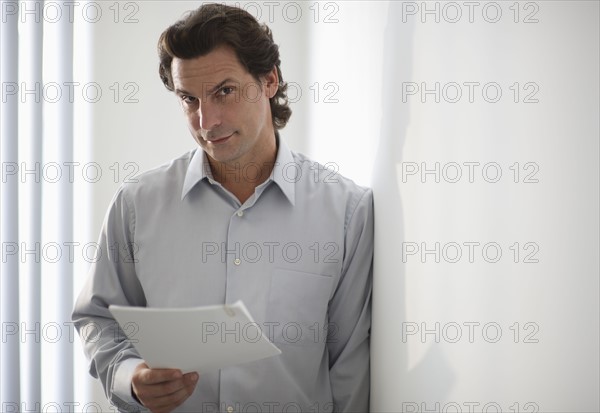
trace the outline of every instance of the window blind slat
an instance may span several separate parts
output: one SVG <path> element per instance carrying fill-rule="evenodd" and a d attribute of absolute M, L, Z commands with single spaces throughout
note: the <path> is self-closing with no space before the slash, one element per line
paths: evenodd
<path fill-rule="evenodd" d="M 0 352 L 0 409 L 4 411 L 20 405 L 20 386 L 19 281 L 18 194 L 18 93 L 8 94 L 9 89 L 18 87 L 18 13 L 4 13 L 0 31 L 0 83 L 4 91 L 0 108 L 0 131 L 1 135 L 0 158 L 3 171 L 0 187 L 1 208 L 0 213 L 0 226 L 2 245 L 2 260 L 0 260 L 0 317 L 3 336 L 3 340 Z M 17 2 L 8 6 L 18 9 Z"/>
<path fill-rule="evenodd" d="M 23 263 L 24 281 L 21 308 L 23 312 L 21 316 L 23 323 L 32 334 L 27 334 L 22 342 L 22 369 L 25 373 L 22 379 L 22 399 L 26 407 L 41 406 L 41 329 L 41 275 L 42 263 L 39 255 L 27 255 Z M 22 24 L 23 66 L 20 71 L 24 74 L 24 80 L 29 90 L 42 90 L 43 20 L 29 17 Z M 20 132 L 25 143 L 25 162 L 28 170 L 42 171 L 42 157 L 43 135 L 42 115 L 43 99 L 36 95 L 27 95 L 27 99 L 23 100 L 22 117 L 26 126 Z M 25 204 L 21 209 L 25 216 L 21 223 L 24 225 L 25 242 L 29 250 L 37 250 L 35 246 L 42 244 L 42 180 L 40 176 L 29 174 L 24 182 Z M 31 2 L 29 9 L 42 10 L 43 1 Z"/>
<path fill-rule="evenodd" d="M 54 377 L 43 391 L 43 405 L 55 404 L 64 408 L 74 402 L 73 359 L 74 344 L 69 337 L 69 330 L 73 301 L 73 263 L 69 258 L 68 254 L 64 253 L 58 262 L 48 267 L 48 273 L 44 273 L 43 277 L 49 277 L 54 285 L 51 297 L 42 297 L 43 306 L 51 307 L 49 312 L 52 316 L 49 322 L 55 323 L 61 327 L 61 338 L 46 348 L 52 355 L 51 368 L 46 372 Z M 60 100 L 44 107 L 44 116 L 51 116 L 52 120 L 47 125 L 47 133 L 44 137 L 46 145 L 54 147 L 50 159 L 62 166 L 75 163 L 73 151 L 73 109 L 74 103 L 65 86 Z M 53 56 L 44 56 L 44 64 L 48 65 L 47 82 L 55 82 L 59 85 L 68 85 L 73 83 L 73 22 L 64 17 L 57 22 L 44 25 L 44 36 L 51 39 L 46 45 L 52 44 Z M 52 233 L 46 234 L 45 238 L 50 242 L 55 242 L 61 246 L 73 245 L 74 239 L 73 205 L 74 199 L 73 183 L 68 179 L 60 179 L 48 192 L 52 191 L 49 201 L 51 206 L 52 216 L 44 215 L 42 219 L 51 221 Z"/>

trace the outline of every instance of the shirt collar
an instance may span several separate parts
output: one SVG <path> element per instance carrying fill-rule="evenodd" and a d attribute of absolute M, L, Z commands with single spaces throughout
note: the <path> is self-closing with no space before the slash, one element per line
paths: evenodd
<path fill-rule="evenodd" d="M 270 176 L 261 186 L 266 186 L 270 180 L 276 183 L 292 205 L 295 204 L 295 183 L 297 179 L 295 175 L 299 172 L 299 168 L 289 166 L 295 162 L 291 151 L 284 141 L 280 138 L 277 132 L 276 137 L 278 148 L 275 164 Z M 193 154 L 188 167 L 184 181 L 181 196 L 182 200 L 197 183 L 206 179 L 212 184 L 216 183 L 213 178 L 212 172 L 205 153 L 201 148 L 197 148 Z"/>
<path fill-rule="evenodd" d="M 301 173 L 298 165 L 290 166 L 295 163 L 292 152 L 284 141 L 277 134 L 278 151 L 275 164 L 269 179 L 276 183 L 292 205 L 295 205 L 295 183 L 299 178 L 298 174 Z"/>
<path fill-rule="evenodd" d="M 187 170 L 182 189 L 181 198 L 183 200 L 187 194 L 197 183 L 206 178 L 212 182 L 213 180 L 212 173 L 204 151 L 200 148 L 195 149 L 189 164 Z"/>

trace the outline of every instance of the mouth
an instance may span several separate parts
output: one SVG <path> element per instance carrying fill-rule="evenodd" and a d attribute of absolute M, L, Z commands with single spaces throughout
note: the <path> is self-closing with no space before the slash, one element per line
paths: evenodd
<path fill-rule="evenodd" d="M 217 137 L 209 139 L 204 139 L 210 144 L 215 145 L 219 145 L 225 143 L 232 137 L 234 133 L 231 134 L 227 136 Z"/>

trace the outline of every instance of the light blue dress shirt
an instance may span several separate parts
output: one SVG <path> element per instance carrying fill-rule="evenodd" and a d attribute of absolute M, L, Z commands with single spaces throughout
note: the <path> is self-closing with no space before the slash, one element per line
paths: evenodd
<path fill-rule="evenodd" d="M 271 177 L 257 187 L 254 194 L 242 204 L 235 196 L 214 180 L 204 151 L 196 149 L 162 166 L 140 175 L 137 183 L 124 184 L 115 195 L 106 216 L 99 240 L 102 255 L 91 267 L 88 279 L 76 303 L 73 316 L 90 362 L 90 374 L 101 379 L 108 399 L 123 410 L 142 409 L 131 395 L 131 377 L 136 366 L 142 361 L 135 349 L 127 340 L 107 309 L 110 304 L 156 307 L 184 307 L 230 303 L 243 300 L 256 322 L 283 353 L 277 356 L 211 372 L 201 372 L 194 394 L 175 411 L 240 412 L 293 412 L 368 411 L 370 370 L 369 354 L 373 245 L 373 200 L 371 191 L 291 150 L 278 137 L 278 151 Z M 226 178 L 254 177 L 256 169 L 251 165 Z"/>

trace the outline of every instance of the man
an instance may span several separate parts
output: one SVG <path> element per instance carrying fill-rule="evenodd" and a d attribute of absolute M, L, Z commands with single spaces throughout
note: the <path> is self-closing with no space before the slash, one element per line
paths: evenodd
<path fill-rule="evenodd" d="M 290 116 L 280 66 L 279 52 L 269 29 L 239 8 L 212 4 L 203 6 L 164 31 L 159 40 L 160 76 L 166 87 L 178 95 L 192 135 L 200 148 L 138 177 L 138 183 L 122 185 L 112 201 L 99 239 L 105 254 L 91 267 L 89 278 L 74 308 L 73 319 L 82 336 L 92 375 L 100 378 L 110 401 L 123 410 L 180 411 L 358 411 L 369 411 L 369 344 L 373 238 L 372 192 L 290 150 L 278 135 Z M 212 372 L 183 373 L 172 369 L 151 369 L 122 334 L 107 308 L 110 304 L 157 307 L 183 307 L 231 303 L 242 299 L 264 333 L 281 349 L 281 355 Z"/>

